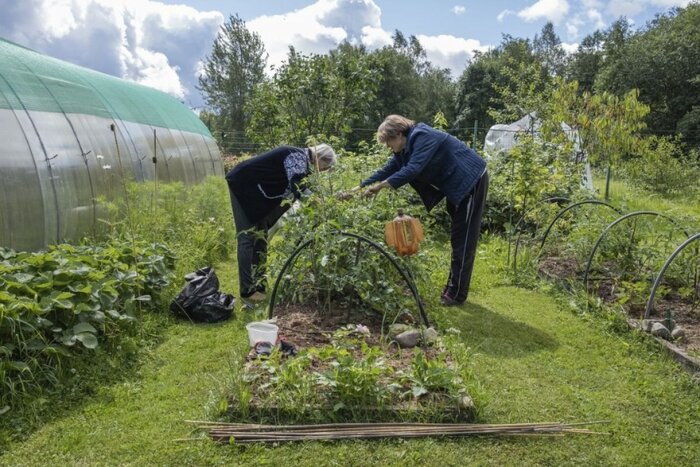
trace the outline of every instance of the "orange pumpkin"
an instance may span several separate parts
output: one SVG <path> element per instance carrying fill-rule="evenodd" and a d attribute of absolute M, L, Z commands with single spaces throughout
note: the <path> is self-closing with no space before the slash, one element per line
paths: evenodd
<path fill-rule="evenodd" d="M 397 217 L 392 221 L 385 223 L 385 239 L 388 246 L 393 247 L 400 256 L 403 256 L 415 254 L 419 249 L 419 244 L 424 238 L 423 228 L 419 220 L 404 214 L 403 210 L 399 208 Z"/>

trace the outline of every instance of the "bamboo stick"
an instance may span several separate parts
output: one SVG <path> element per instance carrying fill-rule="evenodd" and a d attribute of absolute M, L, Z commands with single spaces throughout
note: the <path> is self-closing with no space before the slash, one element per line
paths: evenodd
<path fill-rule="evenodd" d="M 227 442 L 232 438 L 236 443 L 271 442 L 285 442 L 313 440 L 364 439 L 440 437 L 453 437 L 473 435 L 538 436 L 560 436 L 566 433 L 603 435 L 608 434 L 574 427 L 587 425 L 607 423 L 607 421 L 582 422 L 566 424 L 557 422 L 547 423 L 485 424 L 440 424 L 418 423 L 347 423 L 300 425 L 272 425 L 246 424 L 187 420 L 207 432 L 214 440 Z"/>

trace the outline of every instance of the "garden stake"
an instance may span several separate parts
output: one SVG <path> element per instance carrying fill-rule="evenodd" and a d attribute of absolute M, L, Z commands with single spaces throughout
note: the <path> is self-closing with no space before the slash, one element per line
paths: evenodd
<path fill-rule="evenodd" d="M 233 441 L 240 444 L 247 444 L 257 442 L 267 442 L 356 439 L 413 438 L 480 435 L 551 436 L 560 436 L 565 433 L 584 434 L 608 434 L 575 427 L 587 425 L 609 423 L 605 421 L 584 422 L 567 424 L 561 423 L 483 424 L 440 424 L 418 423 L 347 423 L 304 425 L 271 425 L 245 424 L 199 421 L 187 421 L 208 432 L 212 439 L 222 442 Z"/>

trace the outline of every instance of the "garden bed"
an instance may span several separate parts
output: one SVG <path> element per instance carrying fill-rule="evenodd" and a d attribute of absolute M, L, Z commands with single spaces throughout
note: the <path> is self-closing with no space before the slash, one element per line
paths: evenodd
<path fill-rule="evenodd" d="M 696 370 L 700 370 L 700 308 L 696 302 L 695 306 L 691 300 L 682 298 L 679 294 L 671 292 L 662 297 L 657 297 L 654 302 L 654 310 L 650 319 L 661 320 L 665 319 L 670 312 L 674 325 L 679 326 L 684 330 L 685 336 L 681 339 L 673 340 L 668 347 L 673 351 L 678 350 L 695 362 L 697 366 Z M 539 265 L 539 271 L 541 275 L 549 279 L 564 281 L 574 280 L 583 278 L 583 273 L 580 269 L 577 261 L 573 258 L 553 256 L 541 259 Z M 608 305 L 620 304 L 621 292 L 616 281 L 610 278 L 606 278 L 596 281 L 596 289 L 592 292 Z M 637 328 L 644 315 L 646 306 L 646 297 L 635 297 L 635 300 L 630 300 L 620 305 L 627 314 L 632 326 Z"/>
<path fill-rule="evenodd" d="M 246 356 L 242 376 L 231 400 L 229 415 L 231 419 L 262 423 L 374 421 L 472 421 L 476 413 L 466 386 L 471 378 L 466 349 L 459 345 L 440 338 L 431 345 L 403 349 L 384 337 L 387 325 L 377 313 L 345 309 L 321 310 L 314 307 L 294 305 L 276 309 L 280 338 L 294 345 L 298 351 L 296 356 L 286 356 L 276 349 L 269 357 L 258 358 L 253 350 Z"/>

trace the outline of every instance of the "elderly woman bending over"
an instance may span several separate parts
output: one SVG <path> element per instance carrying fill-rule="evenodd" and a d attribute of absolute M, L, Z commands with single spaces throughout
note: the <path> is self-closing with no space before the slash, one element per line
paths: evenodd
<path fill-rule="evenodd" d="M 253 157 L 237 165 L 226 175 L 237 234 L 237 254 L 239 273 L 240 295 L 244 299 L 259 301 L 265 299 L 265 287 L 264 278 L 268 231 L 289 207 L 289 203 L 282 203 L 288 199 L 300 199 L 304 187 L 302 181 L 313 170 L 325 171 L 336 163 L 337 157 L 333 149 L 327 143 L 307 148 L 283 146 Z"/>
<path fill-rule="evenodd" d="M 396 189 L 408 183 L 417 191 L 427 210 L 431 209 L 445 197 L 447 210 L 451 218 L 451 261 L 448 279 L 440 297 L 442 305 L 449 306 L 458 305 L 467 300 L 478 240 L 480 235 L 481 218 L 488 189 L 488 176 L 485 162 L 477 153 L 455 137 L 422 123 L 418 123 L 399 115 L 389 115 L 379 127 L 377 134 L 378 141 L 387 145 L 393 151 L 393 156 L 384 167 L 378 170 L 352 191 L 366 187 L 365 194 L 371 197 L 386 187 Z"/>

